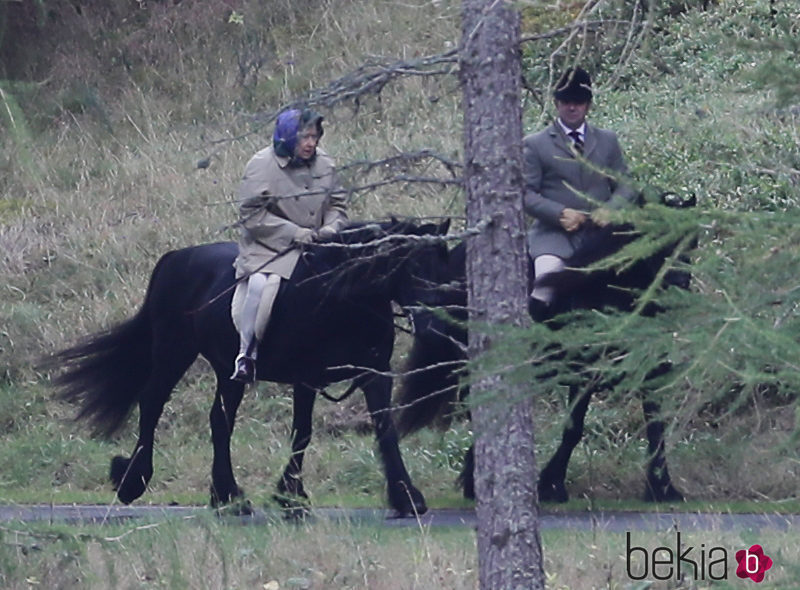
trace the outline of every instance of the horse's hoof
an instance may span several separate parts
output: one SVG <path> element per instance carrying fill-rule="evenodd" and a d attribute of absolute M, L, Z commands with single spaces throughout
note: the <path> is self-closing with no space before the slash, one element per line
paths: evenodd
<path fill-rule="evenodd" d="M 425 502 L 421 499 L 420 503 L 415 503 L 414 508 L 414 514 L 417 515 L 421 515 L 425 514 L 428 510 L 428 508 Z"/>
<path fill-rule="evenodd" d="M 272 496 L 273 500 L 281 507 L 283 516 L 286 520 L 295 521 L 305 520 L 310 514 L 310 500 L 308 495 L 305 491 L 302 480 L 299 476 L 284 474 L 279 481 L 277 488 L 277 492 Z"/>
<path fill-rule="evenodd" d="M 417 518 L 418 514 L 403 512 L 397 510 L 393 510 L 387 517 L 386 515 L 386 520 L 397 520 L 411 518 Z"/>
<path fill-rule="evenodd" d="M 212 506 L 216 511 L 218 516 L 251 516 L 255 513 L 251 502 L 245 498 L 240 497 L 234 499 L 230 502 L 220 505 Z"/>
<path fill-rule="evenodd" d="M 303 522 L 311 517 L 311 511 L 309 506 L 302 506 L 301 505 L 290 507 L 286 506 L 282 507 L 281 514 L 284 520 L 290 522 Z"/>
<path fill-rule="evenodd" d="M 308 502 L 309 496 L 305 491 L 301 476 L 283 475 L 278 483 L 276 499 L 279 496 L 285 496 L 289 498 L 299 498 Z"/>
<path fill-rule="evenodd" d="M 147 481 L 145 477 L 131 468 L 131 460 L 121 456 L 115 456 L 112 460 L 109 475 L 119 500 L 126 505 L 131 503 L 142 495 L 146 490 Z"/>
<path fill-rule="evenodd" d="M 395 511 L 395 518 L 414 517 L 427 513 L 428 508 L 421 492 L 414 487 L 402 484 L 402 491 L 394 495 L 390 494 L 390 504 Z"/>
<path fill-rule="evenodd" d="M 416 503 L 412 506 L 406 507 L 399 509 L 395 508 L 393 514 L 388 518 L 392 519 L 405 518 L 415 518 L 424 515 L 428 510 L 428 508 L 424 501 L 420 503 Z"/>
<path fill-rule="evenodd" d="M 278 504 L 281 509 L 281 513 L 285 520 L 296 521 L 303 520 L 311 515 L 310 502 L 306 496 L 289 495 L 280 491 L 272 496 L 273 500 Z"/>
<path fill-rule="evenodd" d="M 249 502 L 245 498 L 244 490 L 235 484 L 233 486 L 232 491 L 220 493 L 213 483 L 209 486 L 210 492 L 210 506 L 215 509 L 224 507 L 230 505 L 234 505 Z"/>

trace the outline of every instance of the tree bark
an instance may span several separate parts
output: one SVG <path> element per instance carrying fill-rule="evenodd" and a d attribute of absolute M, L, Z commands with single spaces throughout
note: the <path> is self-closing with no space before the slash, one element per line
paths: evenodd
<path fill-rule="evenodd" d="M 462 0 L 462 40 L 460 72 L 464 100 L 465 176 L 468 226 L 486 228 L 467 240 L 467 268 L 470 323 L 469 356 L 474 359 L 492 346 L 491 339 L 481 327 L 488 325 L 523 326 L 529 322 L 526 311 L 527 294 L 525 236 L 522 207 L 521 63 L 519 45 L 519 14 L 504 0 Z M 480 583 L 481 590 L 540 589 L 545 587 L 539 524 L 531 398 L 506 375 L 499 373 L 480 375 L 471 387 L 473 399 L 485 399 L 489 394 L 495 403 L 478 403 L 471 409 L 476 435 L 475 453 Z"/>

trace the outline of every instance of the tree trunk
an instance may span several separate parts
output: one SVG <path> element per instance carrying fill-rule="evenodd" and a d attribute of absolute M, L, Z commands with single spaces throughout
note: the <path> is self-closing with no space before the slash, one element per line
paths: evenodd
<path fill-rule="evenodd" d="M 519 14 L 509 3 L 502 0 L 463 0 L 461 61 L 460 68 L 464 101 L 465 171 L 468 227 L 485 227 L 480 233 L 467 239 L 467 270 L 470 317 L 469 358 L 474 358 L 493 346 L 490 337 L 480 328 L 485 325 L 522 326 L 528 322 L 526 310 L 527 295 L 525 237 L 522 208 L 522 138 L 520 92 Z M 477 380 L 471 387 L 473 399 L 483 399 L 490 394 L 495 403 L 479 403 L 471 410 L 476 433 L 475 457 L 480 583 L 481 590 L 544 589 L 544 580 L 538 511 L 531 398 L 515 383 L 501 373 L 476 376 Z"/>

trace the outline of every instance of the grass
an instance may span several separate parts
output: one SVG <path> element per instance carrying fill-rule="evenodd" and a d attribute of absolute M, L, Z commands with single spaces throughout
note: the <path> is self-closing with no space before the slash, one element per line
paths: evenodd
<path fill-rule="evenodd" d="M 136 440 L 133 421 L 113 441 L 95 440 L 71 421 L 72 408 L 52 403 L 43 389 L 33 385 L 18 396 L 5 395 L 4 415 L 9 417 L 0 455 L 0 500 L 15 503 L 113 503 L 115 499 L 106 477 L 111 456 L 129 453 Z M 792 455 L 774 451 L 781 432 L 746 439 L 745 432 L 752 432 L 752 419 L 731 420 L 724 437 L 675 437 L 668 441 L 667 458 L 676 484 L 692 502 L 668 509 L 727 511 L 791 511 L 797 509 L 792 471 L 796 462 Z M 315 433 L 308 451 L 304 472 L 306 486 L 316 506 L 383 506 L 385 485 L 361 400 L 356 395 L 341 406 L 320 402 L 315 418 Z M 643 492 L 646 446 L 640 437 L 642 428 L 635 399 L 621 416 L 602 398 L 590 408 L 585 439 L 575 451 L 568 475 L 568 487 L 574 499 L 570 509 L 651 509 L 636 501 Z M 158 431 L 154 479 L 141 502 L 207 504 L 211 454 L 206 414 L 210 398 L 202 394 L 208 377 L 197 370 L 181 386 L 168 405 Z M 290 401 L 277 387 L 261 386 L 247 395 L 241 409 L 232 448 L 235 474 L 255 505 L 270 505 L 275 485 L 289 456 Z M 464 452 L 472 441 L 468 423 L 456 421 L 446 430 L 425 430 L 404 440 L 401 446 L 411 476 L 433 507 L 464 506 L 455 485 Z M 538 403 L 537 436 L 540 466 L 552 454 L 559 439 L 564 411 L 551 401 Z M 768 459 L 777 468 L 757 470 Z"/>
<path fill-rule="evenodd" d="M 13 531 L 14 543 L 3 543 L 4 563 L 17 562 L 13 568 L 4 569 L 3 588 L 17 588 L 41 585 L 45 587 L 122 588 L 269 588 L 356 588 L 422 587 L 424 580 L 439 580 L 454 588 L 470 588 L 470 577 L 454 569 L 438 568 L 434 563 L 450 561 L 450 551 L 468 561 L 470 535 L 450 532 L 432 534 L 415 530 L 397 531 L 324 522 L 314 525 L 293 526 L 277 521 L 268 527 L 229 525 L 213 517 L 197 516 L 186 522 L 178 521 L 120 528 L 89 528 L 78 529 L 34 526 L 3 531 L 4 539 Z M 407 586 L 392 586 L 406 576 L 406 564 L 393 559 L 392 550 L 409 553 L 418 568 L 416 584 L 410 579 Z M 457 560 L 452 565 L 461 567 Z"/>
<path fill-rule="evenodd" d="M 307 524 L 291 524 L 276 520 L 268 526 L 242 526 L 202 513 L 185 519 L 123 525 L 68 527 L 57 525 L 9 523 L 0 530 L 0 583 L 10 590 L 39 586 L 51 588 L 247 588 L 282 589 L 361 588 L 380 589 L 477 588 L 474 532 L 464 529 L 414 527 L 395 528 L 322 520 Z M 636 588 L 668 589 L 739 588 L 744 582 L 735 577 L 734 552 L 759 542 L 775 563 L 766 575 L 765 588 L 794 588 L 800 557 L 791 533 L 767 531 L 682 531 L 681 546 L 695 548 L 690 557 L 700 562 L 699 552 L 717 547 L 728 552 L 728 568 L 710 571 L 716 578 L 726 574 L 727 581 L 691 580 L 660 582 L 648 575 L 649 585 L 630 579 L 642 575 L 641 553 L 627 554 L 627 535 L 598 529 L 586 531 L 545 530 L 542 534 L 548 587 L 559 590 L 632 590 Z M 654 532 L 631 531 L 631 545 L 651 551 L 658 547 L 676 547 L 676 531 Z"/>

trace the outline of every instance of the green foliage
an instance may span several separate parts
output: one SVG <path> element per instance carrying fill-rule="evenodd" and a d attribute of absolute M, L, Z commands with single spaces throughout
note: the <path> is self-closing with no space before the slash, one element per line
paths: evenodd
<path fill-rule="evenodd" d="M 742 41 L 742 46 L 747 50 L 755 52 L 760 58 L 761 63 L 751 74 L 757 88 L 775 89 L 775 103 L 780 108 L 794 104 L 800 94 L 800 66 L 797 62 L 796 57 L 800 51 L 800 31 L 798 27 L 798 18 L 800 11 L 793 10 L 791 6 L 773 15 L 773 22 L 769 36 L 765 38 L 759 35 L 753 41 Z"/>
<path fill-rule="evenodd" d="M 572 2 L 558 9 L 552 4 L 545 2 L 520 3 L 520 25 L 523 36 L 529 34 L 545 33 L 557 28 L 566 26 L 574 21 L 582 11 L 584 4 L 580 2 Z"/>

